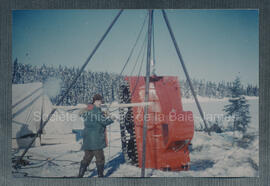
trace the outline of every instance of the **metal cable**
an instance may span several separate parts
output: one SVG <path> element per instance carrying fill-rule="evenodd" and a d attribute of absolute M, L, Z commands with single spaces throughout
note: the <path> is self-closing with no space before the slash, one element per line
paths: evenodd
<path fill-rule="evenodd" d="M 141 74 L 142 66 L 144 61 L 145 53 L 146 49 L 145 51 L 147 44 L 146 46 L 146 41 L 145 43 L 144 50 L 141 62 L 139 71 L 137 77 L 135 85 L 131 93 L 131 97 L 132 97 L 135 91 L 139 81 L 139 78 Z"/>
<path fill-rule="evenodd" d="M 134 88 L 132 89 L 131 96 L 132 97 L 135 91 L 139 81 L 139 78 L 141 74 L 142 66 L 144 61 L 145 53 L 146 49 L 145 51 L 147 44 L 146 46 L 146 42 L 145 42 L 142 48 L 143 48 L 143 52 L 144 50 L 143 55 L 141 61 L 140 68 L 139 69 L 139 73 L 138 71 L 136 82 Z M 118 110 L 118 109 L 118 108 L 111 111 L 108 112 L 111 113 L 112 113 Z M 147 34 L 145 35 L 147 36 Z M 147 39 L 147 37 L 145 38 Z"/>
<path fill-rule="evenodd" d="M 119 76 L 121 76 L 123 72 L 126 67 L 126 66 L 128 63 L 132 55 L 134 50 L 137 45 L 137 44 L 142 32 L 145 25 L 146 20 L 147 16 L 148 15 L 146 15 L 141 28 L 139 33 L 134 44 L 129 56 L 127 59 L 127 60 L 121 71 Z"/>
<path fill-rule="evenodd" d="M 135 67 L 136 67 L 142 52 L 143 51 L 144 51 L 147 39 L 147 33 L 145 36 L 144 42 L 143 40 L 142 46 L 136 59 L 135 65 L 134 65 L 132 70 L 130 74 L 131 77 L 133 73 L 135 69 Z"/>
<path fill-rule="evenodd" d="M 147 13 L 146 15 L 141 28 L 135 42 L 131 51 L 128 58 L 127 59 L 119 75 L 119 78 L 115 78 L 117 79 L 111 84 L 113 84 L 121 78 L 122 74 L 124 71 L 132 55 L 134 50 L 137 45 L 137 44 L 142 32 L 145 25 L 146 19 L 148 17 Z M 107 108 L 107 112 L 109 112 L 109 108 L 111 107 L 112 101 L 109 106 Z"/>

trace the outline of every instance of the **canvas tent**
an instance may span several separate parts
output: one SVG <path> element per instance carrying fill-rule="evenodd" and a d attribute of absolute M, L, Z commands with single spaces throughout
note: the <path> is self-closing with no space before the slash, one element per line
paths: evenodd
<path fill-rule="evenodd" d="M 13 84 L 12 87 L 12 148 L 23 148 L 27 147 L 30 142 L 39 129 L 43 121 L 45 121 L 52 109 L 52 104 L 48 96 L 44 92 L 43 84 L 39 82 L 35 83 L 23 84 Z M 54 117 L 48 122 L 43 131 L 41 136 L 35 140 L 34 146 L 38 146 L 42 144 L 71 143 L 69 142 L 75 141 L 75 136 L 72 132 L 72 128 L 70 127 L 69 123 L 64 120 L 57 120 L 57 116 L 58 112 L 55 112 Z"/>

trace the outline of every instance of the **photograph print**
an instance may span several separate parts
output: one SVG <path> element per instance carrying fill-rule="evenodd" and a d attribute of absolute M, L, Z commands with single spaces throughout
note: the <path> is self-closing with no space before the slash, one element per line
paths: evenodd
<path fill-rule="evenodd" d="M 100 177 L 259 177 L 259 11 L 255 9 L 132 9 L 125 10 L 113 9 L 59 10 L 12 10 L 12 168 L 13 178 L 35 177 L 48 178 L 53 177 L 78 179 Z"/>

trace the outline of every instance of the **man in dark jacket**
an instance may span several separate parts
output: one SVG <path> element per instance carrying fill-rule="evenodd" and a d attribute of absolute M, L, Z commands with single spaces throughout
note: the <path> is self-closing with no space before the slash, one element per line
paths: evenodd
<path fill-rule="evenodd" d="M 106 126 L 112 124 L 114 118 L 110 118 L 108 117 L 102 112 L 100 107 L 102 102 L 102 96 L 98 94 L 97 94 L 93 97 L 93 100 L 92 104 L 88 105 L 88 107 L 82 110 L 81 110 L 80 114 L 84 119 L 84 125 L 85 127 L 82 133 L 83 139 L 83 144 L 81 149 L 85 151 L 85 154 L 81 162 L 78 177 L 83 177 L 84 174 L 88 166 L 92 160 L 95 155 L 98 175 L 98 177 L 103 177 L 104 166 L 105 160 L 103 148 L 107 147 L 106 146 L 105 132 Z"/>

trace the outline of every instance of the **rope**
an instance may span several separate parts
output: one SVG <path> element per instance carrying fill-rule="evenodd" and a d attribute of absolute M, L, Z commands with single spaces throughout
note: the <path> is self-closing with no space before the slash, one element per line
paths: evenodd
<path fill-rule="evenodd" d="M 143 51 L 143 56 L 141 60 L 141 63 L 139 69 L 139 73 L 138 71 L 136 82 L 134 87 L 131 93 L 131 97 L 132 97 L 136 89 L 137 85 L 139 81 L 139 78 L 141 74 L 142 66 L 144 61 L 145 53 L 146 49 L 145 51 L 147 44 L 146 46 L 146 42 L 142 43 L 145 45 L 142 46 L 144 53 Z M 115 109 L 109 112 L 112 113 L 118 110 L 118 109 L 119 108 Z M 147 38 L 148 37 L 145 37 L 146 39 L 145 41 L 147 41 Z M 141 56 L 140 54 L 139 58 Z M 147 33 L 146 35 L 147 36 Z"/>
<path fill-rule="evenodd" d="M 42 102 L 41 111 L 40 118 L 41 116 L 40 121 L 40 129 L 42 127 L 43 121 L 44 107 L 44 90 L 43 88 Z M 39 136 L 40 140 L 40 144 L 41 142 L 41 135 L 43 132 L 42 130 Z"/>
<path fill-rule="evenodd" d="M 136 82 L 134 87 L 131 93 L 131 97 L 132 97 L 135 91 L 139 81 L 139 78 L 141 74 L 142 66 L 144 61 L 143 61 L 145 57 L 145 54 L 146 50 L 145 50 L 147 45 L 146 44 L 147 38 L 147 34 L 146 32 L 145 39 L 142 45 L 139 53 L 136 60 L 136 64 L 134 65 L 138 66 L 136 65 L 139 58 L 140 56 L 141 58 L 141 53 L 143 50 L 143 55 L 141 59 L 141 63 L 139 69 L 139 73 L 138 71 Z M 118 110 L 118 109 L 119 108 L 115 109 L 109 112 L 110 113 L 112 113 Z M 133 68 L 132 72 L 132 74 L 134 70 Z M 111 104 L 110 105 L 111 107 Z"/>
<path fill-rule="evenodd" d="M 125 64 L 123 67 L 119 76 L 121 76 L 123 72 L 126 67 L 126 66 L 128 63 L 132 55 L 134 50 L 137 45 L 138 41 L 140 37 L 146 21 L 147 15 L 146 15 L 143 23 L 139 33 L 135 42 L 128 58 L 127 59 L 126 63 Z"/>
<path fill-rule="evenodd" d="M 128 56 L 127 60 L 124 65 L 120 73 L 119 78 L 115 78 L 117 79 L 113 82 L 113 84 L 121 78 L 122 74 L 124 71 L 131 57 L 136 46 L 141 35 L 141 34 L 146 22 L 146 17 L 147 19 L 148 15 L 147 13 L 146 15 L 143 22 L 142 26 L 135 42 L 130 53 L 129 58 Z M 107 108 L 107 112 L 111 113 L 117 110 L 118 110 L 118 109 L 111 111 L 109 111 L 110 108 L 112 104 L 112 101 L 109 106 Z"/>
<path fill-rule="evenodd" d="M 147 39 L 147 33 L 145 36 L 144 43 L 143 41 L 142 46 L 136 59 L 136 61 L 135 65 L 134 65 L 132 70 L 130 74 L 130 76 L 132 76 L 136 66 L 137 66 L 137 65 L 139 58 L 140 57 L 142 52 L 145 48 L 146 43 Z"/>
<path fill-rule="evenodd" d="M 128 58 L 127 59 L 119 75 L 119 78 L 116 78 L 112 84 L 113 84 L 121 78 L 122 74 L 124 71 L 126 67 L 129 62 L 134 50 L 137 45 L 139 39 L 141 35 L 141 34 L 146 22 L 146 18 L 148 17 L 147 13 L 144 19 L 143 23 L 140 30 L 135 42 L 132 48 Z M 107 108 L 107 112 L 111 106 L 112 102 L 111 102 L 109 106 Z"/>
<path fill-rule="evenodd" d="M 135 85 L 131 93 L 131 97 L 132 97 L 135 91 L 139 81 L 139 78 L 141 74 L 142 66 L 144 61 L 145 53 L 146 49 L 145 51 L 147 44 L 146 46 L 146 41 L 145 43 L 143 55 L 141 62 L 140 68 L 138 73 Z"/>

